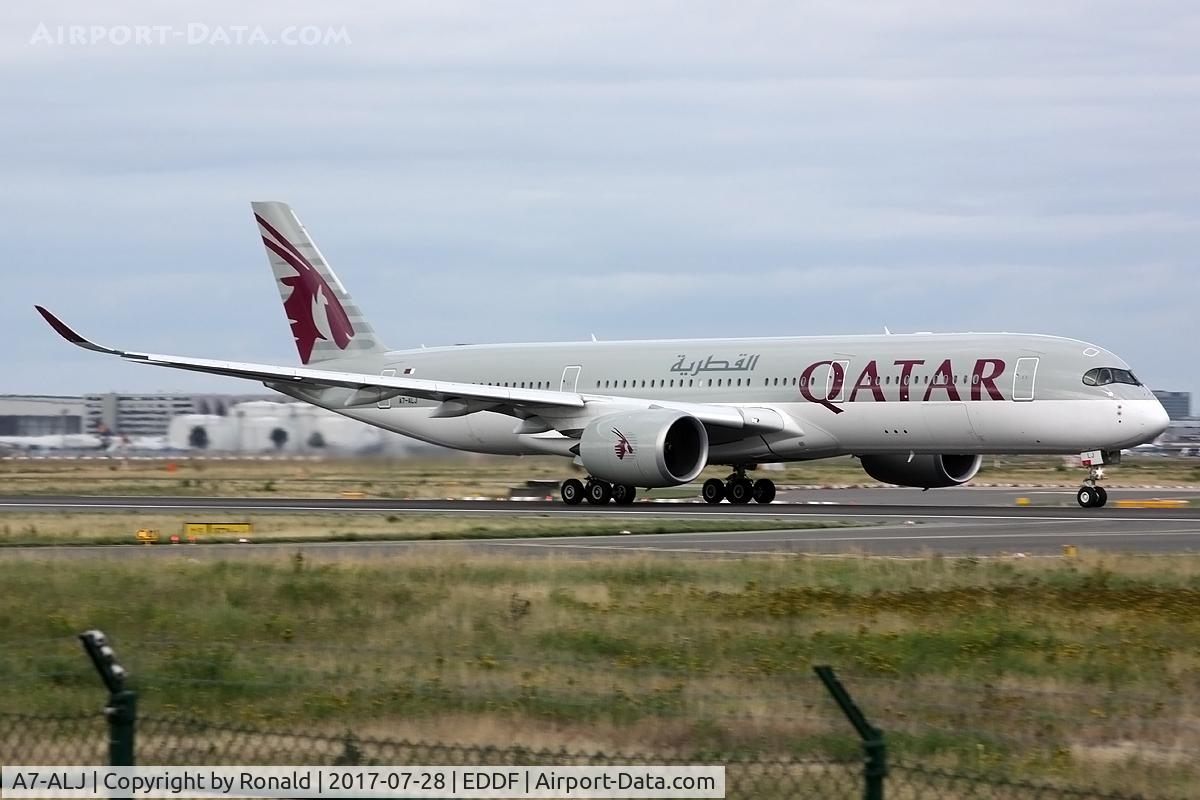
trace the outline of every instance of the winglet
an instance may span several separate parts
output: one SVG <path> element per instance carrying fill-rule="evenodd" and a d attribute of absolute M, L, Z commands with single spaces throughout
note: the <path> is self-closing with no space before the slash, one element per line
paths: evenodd
<path fill-rule="evenodd" d="M 41 305 L 35 305 L 36 309 L 58 334 L 71 343 L 80 347 L 100 352 L 121 355 L 120 351 L 101 346 L 86 339 L 76 332 Z"/>

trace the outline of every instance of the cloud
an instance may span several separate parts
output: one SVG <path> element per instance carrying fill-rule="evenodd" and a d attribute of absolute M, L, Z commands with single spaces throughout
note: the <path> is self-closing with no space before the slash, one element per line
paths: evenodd
<path fill-rule="evenodd" d="M 14 7 L 0 26 L 5 168 L 0 214 L 9 289 L 0 300 L 0 334 L 18 342 L 5 371 L 13 392 L 193 386 L 204 378 L 118 366 L 63 351 L 28 308 L 46 302 L 91 334 L 124 346 L 290 362 L 294 355 L 246 204 L 253 199 L 283 199 L 293 203 L 381 332 L 392 344 L 665 336 L 810 333 L 949 328 L 1035 330 L 1092 339 L 1119 352 L 1159 386 L 1200 389 L 1200 371 L 1179 350 L 1199 334 L 1186 290 L 1200 246 L 1200 153 L 1200 11 L 1184 3 L 907 4 L 783 3 L 407 3 L 390 7 L 299 2 L 276 8 L 221 1 L 198 6 L 127 2 Z M 287 26 L 345 27 L 352 42 L 343 46 L 33 46 L 28 41 L 38 25 L 167 25 L 182 28 L 260 26 L 272 36 Z"/>

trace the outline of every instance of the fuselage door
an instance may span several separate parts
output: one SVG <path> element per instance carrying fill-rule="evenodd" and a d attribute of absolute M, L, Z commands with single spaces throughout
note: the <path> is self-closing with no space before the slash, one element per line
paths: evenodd
<path fill-rule="evenodd" d="M 1014 376 L 1013 392 L 1012 397 L 1014 401 L 1030 401 L 1034 399 L 1035 381 L 1039 358 L 1035 357 L 1017 358 Z"/>
<path fill-rule="evenodd" d="M 839 360 L 833 362 L 829 367 L 826 375 L 825 392 L 824 397 L 835 404 L 845 402 L 846 397 L 849 366 L 849 360 Z"/>
<path fill-rule="evenodd" d="M 849 360 L 837 360 L 823 362 L 810 368 L 801 376 L 800 380 L 805 383 L 805 390 L 823 402 L 844 403 L 848 392 L 847 383 L 851 379 L 849 375 Z"/>
<path fill-rule="evenodd" d="M 387 409 L 392 407 L 392 397 L 382 397 L 376 403 L 378 409 Z M 381 370 L 381 376 L 386 377 L 392 377 L 397 374 L 397 370 L 393 368 Z"/>
<path fill-rule="evenodd" d="M 581 369 L 579 365 L 566 366 L 563 372 L 560 385 L 560 391 L 565 392 L 576 392 Z"/>

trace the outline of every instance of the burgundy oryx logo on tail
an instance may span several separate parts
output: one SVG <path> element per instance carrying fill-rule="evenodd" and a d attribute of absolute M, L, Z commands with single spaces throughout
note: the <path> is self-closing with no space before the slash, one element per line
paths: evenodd
<path fill-rule="evenodd" d="M 345 350 L 354 335 L 354 329 L 340 301 L 320 274 L 300 251 L 261 216 L 256 214 L 256 219 L 267 235 L 261 236 L 265 245 L 296 271 L 298 275 L 281 278 L 280 282 L 293 290 L 283 303 L 302 363 L 308 364 L 316 340 L 332 341 L 341 349 Z"/>
<path fill-rule="evenodd" d="M 634 455 L 634 449 L 626 436 L 617 429 L 613 427 L 612 432 L 617 438 L 614 448 L 615 455 L 619 460 L 623 460 L 627 455 L 630 456 Z"/>

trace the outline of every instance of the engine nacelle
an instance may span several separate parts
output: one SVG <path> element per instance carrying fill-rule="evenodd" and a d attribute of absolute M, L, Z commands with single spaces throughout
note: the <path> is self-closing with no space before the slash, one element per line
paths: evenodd
<path fill-rule="evenodd" d="M 676 486 L 693 480 L 706 467 L 708 452 L 708 436 L 703 424 L 691 414 L 666 409 L 649 409 L 611 414 L 595 419 L 583 429 L 579 453 L 583 465 L 590 475 L 610 482 L 648 488 Z"/>
<path fill-rule="evenodd" d="M 982 463 L 982 455 L 914 455 L 910 461 L 908 455 L 872 455 L 859 457 L 864 471 L 877 481 L 902 486 L 922 488 L 940 488 L 961 485 L 975 476 Z"/>

